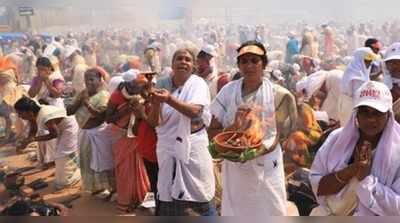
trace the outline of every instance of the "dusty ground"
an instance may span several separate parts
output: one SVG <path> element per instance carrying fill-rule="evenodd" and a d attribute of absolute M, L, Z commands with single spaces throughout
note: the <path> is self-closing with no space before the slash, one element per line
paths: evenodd
<path fill-rule="evenodd" d="M 115 203 L 109 201 L 105 201 L 80 190 L 80 185 L 77 185 L 70 189 L 60 191 L 56 191 L 53 181 L 54 181 L 54 168 L 50 168 L 50 169 L 33 174 L 25 177 L 25 184 L 28 184 L 33 181 L 40 178 L 44 179 L 49 185 L 47 188 L 37 191 L 46 201 L 57 202 L 63 202 L 79 196 L 80 197 L 71 202 L 72 207 L 68 213 L 72 216 L 113 216 L 117 215 L 115 205 Z M 35 151 L 34 147 L 27 149 L 26 153 L 19 155 L 15 154 L 15 148 L 10 146 L 0 147 L 0 165 L 6 165 L 11 170 L 24 167 L 36 166 L 37 162 L 30 161 L 28 155 L 29 151 Z M 290 216 L 298 216 L 297 207 L 292 203 L 288 201 L 288 212 Z M 147 216 L 152 214 L 148 209 L 140 208 L 142 209 L 136 209 L 133 215 L 140 216 Z"/>
<path fill-rule="evenodd" d="M 43 196 L 44 200 L 54 202 L 63 202 L 79 196 L 79 197 L 71 202 L 72 207 L 69 212 L 70 215 L 75 216 L 113 216 L 117 215 L 115 205 L 115 203 L 109 201 L 105 201 L 89 194 L 89 193 L 80 191 L 80 185 L 75 185 L 74 188 L 60 191 L 56 191 L 53 181 L 54 181 L 54 168 L 50 168 L 50 169 L 29 175 L 25 177 L 25 184 L 28 184 L 33 181 L 40 178 L 44 179 L 49 185 L 48 187 L 41 190 L 35 191 Z M 7 146 L 3 147 L 0 147 L 0 165 L 7 165 L 9 170 L 25 167 L 36 166 L 37 162 L 30 161 L 27 153 L 19 155 L 15 154 L 15 150 L 14 147 Z M 151 214 L 147 209 L 138 209 L 132 214 L 141 216 Z M 25 152 L 35 151 L 34 147 Z"/>

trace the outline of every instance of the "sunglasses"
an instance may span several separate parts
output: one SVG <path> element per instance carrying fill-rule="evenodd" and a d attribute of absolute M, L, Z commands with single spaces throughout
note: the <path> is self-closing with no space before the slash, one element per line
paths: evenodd
<path fill-rule="evenodd" d="M 240 64 L 246 64 L 250 63 L 254 64 L 258 64 L 261 60 L 260 58 L 253 58 L 249 59 L 241 58 L 239 61 Z"/>

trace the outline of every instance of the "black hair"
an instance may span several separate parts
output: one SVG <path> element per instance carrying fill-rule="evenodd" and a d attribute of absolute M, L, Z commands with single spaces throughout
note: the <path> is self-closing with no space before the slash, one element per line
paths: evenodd
<path fill-rule="evenodd" d="M 263 64 L 263 68 L 265 69 L 266 65 L 267 67 L 268 61 L 267 52 L 265 46 L 261 43 L 255 40 L 250 40 L 252 41 L 247 41 L 243 43 L 242 44 L 237 50 L 238 54 L 239 53 L 241 49 L 247 46 L 251 46 L 253 45 L 259 47 L 264 53 L 264 55 L 260 56 Z M 239 64 L 240 56 L 237 59 L 237 64 Z"/>
<path fill-rule="evenodd" d="M 40 111 L 41 108 L 40 107 L 35 101 L 28 97 L 24 96 L 18 100 L 14 105 L 14 109 L 18 111 L 25 112 L 32 112 L 36 114 Z"/>
<path fill-rule="evenodd" d="M 87 70 L 86 69 L 85 75 L 88 73 L 94 73 L 99 77 L 97 78 L 101 79 L 103 75 L 102 74 L 99 70 L 100 69 L 95 68 L 91 68 Z"/>
<path fill-rule="evenodd" d="M 50 58 L 45 57 L 41 57 L 37 59 L 36 63 L 36 67 L 41 66 L 47 67 L 51 69 L 51 71 L 54 71 L 54 68 L 50 60 L 48 59 Z"/>
<path fill-rule="evenodd" d="M 365 45 L 363 46 L 367 47 L 372 48 L 372 45 L 378 43 L 379 41 L 378 39 L 374 38 L 370 38 L 365 41 Z"/>
<path fill-rule="evenodd" d="M 202 50 L 197 54 L 197 58 L 204 58 L 210 60 L 211 60 L 213 56 Z"/>
<path fill-rule="evenodd" d="M 14 204 L 7 208 L 3 211 L 6 216 L 28 216 L 34 211 L 29 203 L 30 202 L 28 202 L 24 200 L 19 200 L 14 203 Z"/>

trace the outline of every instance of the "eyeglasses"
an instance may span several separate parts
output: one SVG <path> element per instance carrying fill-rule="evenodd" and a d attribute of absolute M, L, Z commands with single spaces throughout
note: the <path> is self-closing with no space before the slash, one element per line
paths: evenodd
<path fill-rule="evenodd" d="M 260 58 L 253 58 L 249 59 L 241 58 L 239 61 L 239 63 L 244 65 L 250 63 L 254 64 L 258 64 L 261 60 Z"/>

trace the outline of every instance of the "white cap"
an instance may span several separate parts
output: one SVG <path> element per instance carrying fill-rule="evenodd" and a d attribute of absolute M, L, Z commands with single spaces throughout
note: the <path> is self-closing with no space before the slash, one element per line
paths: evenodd
<path fill-rule="evenodd" d="M 284 81 L 286 79 L 283 77 L 283 73 L 278 69 L 276 69 L 272 71 L 272 76 L 276 79 L 280 81 Z"/>
<path fill-rule="evenodd" d="M 397 43 L 393 43 L 389 48 L 387 48 L 384 59 L 385 62 L 391 60 L 397 59 L 400 60 L 400 42 L 395 42 Z"/>
<path fill-rule="evenodd" d="M 122 77 L 125 82 L 130 82 L 136 79 L 140 73 L 140 71 L 136 69 L 131 69 L 127 71 L 123 73 L 122 72 Z"/>
<path fill-rule="evenodd" d="M 288 32 L 288 37 L 295 37 L 296 35 L 295 31 L 292 31 Z"/>
<path fill-rule="evenodd" d="M 149 45 L 148 44 L 148 48 L 155 49 L 159 49 L 161 46 L 161 44 L 155 41 Z"/>
<path fill-rule="evenodd" d="M 201 48 L 201 52 L 202 51 L 214 57 L 218 56 L 217 55 L 217 51 L 216 53 L 215 47 L 210 44 L 208 44 L 204 46 Z"/>
<path fill-rule="evenodd" d="M 108 91 L 111 93 L 117 89 L 121 82 L 122 83 L 124 81 L 122 77 L 123 76 L 117 75 L 119 76 L 115 76 L 111 78 L 109 82 L 107 88 L 108 86 Z"/>
<path fill-rule="evenodd" d="M 367 106 L 375 109 L 381 112 L 386 112 L 392 109 L 392 96 L 390 91 L 388 87 L 384 84 L 379 82 L 373 81 L 368 81 L 362 85 L 356 92 L 354 98 L 354 108 L 357 108 L 361 106 Z"/>
<path fill-rule="evenodd" d="M 299 64 L 295 63 L 292 65 L 292 66 L 295 72 L 297 72 L 301 70 L 301 68 Z"/>
<path fill-rule="evenodd" d="M 65 55 L 64 53 L 65 58 L 69 58 L 73 53 L 77 51 L 80 52 L 82 51 L 77 47 L 71 45 L 67 45 L 65 48 Z"/>

